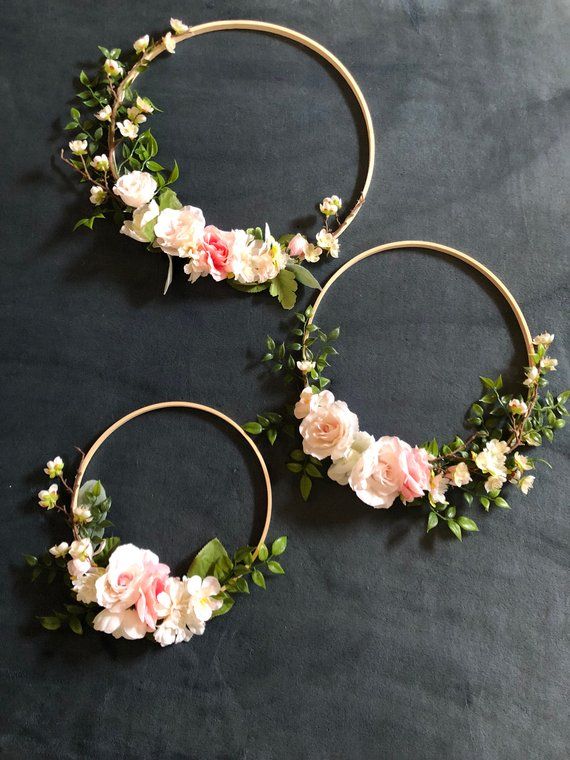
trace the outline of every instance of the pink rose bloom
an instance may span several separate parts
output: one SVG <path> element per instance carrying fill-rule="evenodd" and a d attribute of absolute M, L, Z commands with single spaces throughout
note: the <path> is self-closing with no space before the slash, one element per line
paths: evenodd
<path fill-rule="evenodd" d="M 208 225 L 204 229 L 202 240 L 197 251 L 190 255 L 190 260 L 184 269 L 189 276 L 190 282 L 195 282 L 199 277 L 211 275 L 215 281 L 220 281 L 227 278 L 228 274 L 232 273 L 235 255 L 239 255 L 239 251 L 247 245 L 247 234 L 242 230 L 223 231 L 212 225 Z"/>
<path fill-rule="evenodd" d="M 323 408 L 331 405 L 335 400 L 334 396 L 328 389 L 316 394 L 315 395 L 310 387 L 305 387 L 301 393 L 300 399 L 296 404 L 294 408 L 294 416 L 298 419 L 302 419 L 310 413 L 321 407 Z"/>
<path fill-rule="evenodd" d="M 302 234 L 298 233 L 291 239 L 288 245 L 287 249 L 290 256 L 300 258 L 298 259 L 303 260 L 307 251 L 309 244 L 306 238 Z"/>
<path fill-rule="evenodd" d="M 404 503 L 412 501 L 416 498 L 421 497 L 425 491 L 429 490 L 431 471 L 427 450 L 416 447 L 412 448 L 405 442 L 398 439 L 400 447 L 400 455 L 399 462 L 403 476 L 402 484 L 400 494 L 401 498 Z"/>
<path fill-rule="evenodd" d="M 158 557 L 152 551 L 140 549 L 132 544 L 125 544 L 119 546 L 112 554 L 104 574 L 95 581 L 97 602 L 101 606 L 113 612 L 123 612 L 138 602 L 147 574 L 157 573 L 156 567 L 165 567 L 168 574 L 169 570 L 166 566 L 160 566 Z"/>
<path fill-rule="evenodd" d="M 401 441 L 396 437 L 383 436 L 368 447 L 362 454 L 354 466 L 349 477 L 349 485 L 363 502 L 375 508 L 389 508 L 400 494 L 404 479 L 404 474 L 400 460 L 402 452 Z"/>
<path fill-rule="evenodd" d="M 320 460 L 330 457 L 333 461 L 344 456 L 350 447 L 359 428 L 358 418 L 343 401 L 334 401 L 323 406 L 319 405 L 305 416 L 299 428 L 301 434 L 303 438 L 303 449 L 305 453 Z"/>
<path fill-rule="evenodd" d="M 131 609 L 115 612 L 107 609 L 103 609 L 97 614 L 93 620 L 93 626 L 95 630 L 104 632 L 112 635 L 116 638 L 124 638 L 128 640 L 142 639 L 149 631 L 147 625 L 139 619 L 136 610 Z"/>
<path fill-rule="evenodd" d="M 140 595 L 135 606 L 139 619 L 147 625 L 150 630 L 155 631 L 156 623 L 159 618 L 165 617 L 168 613 L 170 601 L 166 586 L 170 571 L 168 566 L 161 563 L 146 566 L 140 589 Z"/>

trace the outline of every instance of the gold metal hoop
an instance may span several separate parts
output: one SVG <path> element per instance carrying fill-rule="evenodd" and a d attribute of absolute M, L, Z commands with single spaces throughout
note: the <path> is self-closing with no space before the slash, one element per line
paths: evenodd
<path fill-rule="evenodd" d="M 375 138 L 372 120 L 368 106 L 363 94 L 355 79 L 343 63 L 332 53 L 316 41 L 292 29 L 267 22 L 251 20 L 221 20 L 201 24 L 190 28 L 187 32 L 172 37 L 178 43 L 190 38 L 218 31 L 242 30 L 257 31 L 282 37 L 289 39 L 313 51 L 324 59 L 342 76 L 357 100 L 366 127 L 368 146 L 368 165 L 365 181 L 356 203 L 348 213 L 341 224 L 332 234 L 337 238 L 345 231 L 354 219 L 365 201 L 373 173 L 375 157 Z M 115 156 L 115 146 L 113 139 L 118 109 L 124 98 L 125 90 L 130 87 L 141 72 L 139 65 L 141 61 L 148 63 L 165 51 L 165 46 L 163 41 L 152 48 L 148 54 L 143 55 L 140 60 L 124 78 L 117 90 L 114 106 L 112 110 L 109 129 L 110 143 L 108 152 L 111 172 L 114 178 L 118 180 L 118 171 Z"/>
<path fill-rule="evenodd" d="M 376 254 L 399 249 L 424 249 L 443 254 L 459 259 L 485 276 L 497 289 L 505 299 L 514 313 L 523 336 L 530 366 L 533 364 L 531 357 L 534 352 L 531 334 L 527 322 L 519 305 L 514 297 L 502 281 L 490 270 L 474 258 L 456 249 L 437 243 L 418 240 L 407 240 L 389 243 L 377 246 L 361 253 L 348 261 L 336 271 L 326 283 L 318 295 L 309 322 L 311 324 L 316 315 L 318 308 L 326 294 L 335 282 L 349 269 L 364 259 Z"/>
<path fill-rule="evenodd" d="M 267 498 L 266 517 L 261 536 L 253 555 L 254 560 L 267 536 L 271 520 L 272 508 L 272 490 L 270 476 L 265 462 L 261 453 L 256 445 L 239 424 L 223 413 L 214 408 L 197 403 L 184 401 L 167 401 L 146 406 L 132 411 L 115 422 L 100 435 L 85 455 L 76 474 L 72 491 L 71 504 L 71 512 L 76 507 L 80 488 L 85 472 L 94 455 L 105 441 L 118 429 L 135 418 L 152 411 L 169 408 L 184 408 L 196 410 L 208 413 L 222 420 L 236 430 L 245 440 L 254 452 L 261 467 L 265 482 Z"/>

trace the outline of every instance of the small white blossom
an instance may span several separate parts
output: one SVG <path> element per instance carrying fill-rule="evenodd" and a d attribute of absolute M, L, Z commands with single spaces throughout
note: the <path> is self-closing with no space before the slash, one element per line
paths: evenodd
<path fill-rule="evenodd" d="M 131 106 L 127 110 L 128 119 L 135 124 L 139 124 L 145 122 L 147 118 L 136 106 Z"/>
<path fill-rule="evenodd" d="M 82 576 L 90 570 L 91 566 L 91 562 L 94 552 L 93 547 L 89 538 L 81 538 L 83 539 L 73 541 L 69 549 L 69 553 L 72 559 L 68 562 L 67 567 L 69 574 L 72 578 L 77 578 Z"/>
<path fill-rule="evenodd" d="M 139 129 L 138 125 L 127 119 L 122 122 L 118 122 L 117 127 L 123 137 L 130 139 L 134 139 L 138 135 Z"/>
<path fill-rule="evenodd" d="M 154 107 L 149 100 L 138 95 L 136 101 L 136 106 L 142 114 L 143 113 L 149 114 L 154 111 Z"/>
<path fill-rule="evenodd" d="M 461 462 L 447 470 L 445 476 L 453 482 L 455 486 L 460 487 L 469 483 L 472 479 L 467 466 L 465 462 Z"/>
<path fill-rule="evenodd" d="M 485 481 L 484 486 L 487 493 L 500 490 L 505 483 L 505 479 L 500 475 L 491 476 Z"/>
<path fill-rule="evenodd" d="M 338 241 L 333 234 L 325 229 L 323 229 L 317 234 L 316 239 L 317 245 L 321 248 L 328 251 L 333 258 L 337 258 L 339 251 L 339 245 Z"/>
<path fill-rule="evenodd" d="M 297 367 L 299 371 L 305 374 L 309 372 L 314 369 L 316 365 L 314 361 L 304 360 L 298 360 L 297 363 Z"/>
<path fill-rule="evenodd" d="M 526 415 L 528 411 L 527 405 L 524 401 L 514 398 L 509 401 L 508 406 L 510 412 L 514 415 Z"/>
<path fill-rule="evenodd" d="M 539 370 L 534 366 L 528 369 L 526 373 L 526 379 L 522 382 L 526 386 L 530 386 L 534 384 L 538 381 L 539 377 Z"/>
<path fill-rule="evenodd" d="M 95 113 L 95 117 L 100 121 L 109 121 L 112 113 L 112 109 L 110 105 L 107 105 Z"/>
<path fill-rule="evenodd" d="M 532 489 L 534 482 L 536 476 L 528 475 L 520 479 L 518 483 L 518 487 L 525 496 Z"/>
<path fill-rule="evenodd" d="M 187 25 L 179 19 L 171 18 L 170 23 L 171 27 L 176 34 L 182 34 L 188 31 L 189 26 Z"/>
<path fill-rule="evenodd" d="M 508 443 L 505 441 L 500 441 L 493 439 L 487 442 L 483 450 L 476 455 L 475 460 L 475 464 L 481 472 L 490 476 L 485 483 L 485 487 L 487 491 L 496 490 L 500 488 L 507 478 L 506 457 L 508 450 Z"/>
<path fill-rule="evenodd" d="M 89 507 L 83 507 L 76 505 L 73 509 L 73 515 L 75 522 L 82 523 L 86 523 L 91 522 L 93 518 Z"/>
<path fill-rule="evenodd" d="M 540 367 L 544 372 L 551 371 L 555 371 L 558 364 L 558 360 L 547 356 L 543 358 L 540 362 Z"/>
<path fill-rule="evenodd" d="M 163 41 L 165 48 L 169 53 L 174 54 L 175 52 L 176 42 L 170 31 L 163 37 Z"/>
<path fill-rule="evenodd" d="M 442 472 L 437 475 L 432 474 L 430 478 L 429 493 L 429 499 L 432 504 L 438 504 L 436 503 L 446 504 L 448 503 L 445 497 L 445 494 L 449 485 L 449 482 Z"/>
<path fill-rule="evenodd" d="M 58 477 L 62 475 L 64 467 L 64 463 L 61 457 L 57 456 L 53 460 L 49 460 L 44 468 L 44 472 L 51 478 Z"/>
<path fill-rule="evenodd" d="M 547 333 L 543 333 L 536 336 L 532 339 L 533 344 L 538 346 L 543 345 L 546 347 L 550 346 L 553 341 L 555 336 L 552 334 Z"/>
<path fill-rule="evenodd" d="M 322 214 L 327 217 L 333 216 L 337 215 L 339 211 L 342 206 L 342 200 L 338 196 L 334 195 L 333 196 L 324 198 L 319 207 Z"/>
<path fill-rule="evenodd" d="M 524 471 L 533 469 L 533 465 L 526 456 L 516 452 L 514 455 L 514 460 L 515 464 L 519 470 Z"/>
<path fill-rule="evenodd" d="M 114 78 L 119 77 L 123 72 L 123 67 L 118 61 L 108 58 L 105 62 L 103 68 L 105 72 L 109 77 Z"/>
<path fill-rule="evenodd" d="M 58 484 L 53 484 L 46 490 L 41 490 L 38 494 L 39 506 L 48 509 L 53 509 L 57 505 L 58 497 Z"/>
<path fill-rule="evenodd" d="M 53 546 L 49 549 L 49 553 L 56 557 L 61 557 L 65 556 L 68 552 L 69 546 L 67 542 L 62 542 Z"/>
<path fill-rule="evenodd" d="M 84 155 L 87 151 L 88 144 L 87 140 L 73 140 L 69 142 L 69 147 L 72 152 L 77 155 Z"/>
<path fill-rule="evenodd" d="M 96 170 L 101 172 L 105 172 L 109 170 L 109 160 L 106 154 L 100 154 L 102 155 L 97 155 L 91 160 L 90 165 Z"/>
<path fill-rule="evenodd" d="M 137 39 L 133 44 L 133 49 L 139 54 L 144 52 L 147 48 L 149 44 L 150 40 L 149 35 L 147 34 Z"/>
<path fill-rule="evenodd" d="M 92 204 L 96 206 L 102 205 L 105 201 L 107 195 L 104 189 L 99 186 L 95 185 L 90 188 L 90 197 L 89 199 Z"/>
<path fill-rule="evenodd" d="M 72 586 L 78 602 L 85 604 L 90 604 L 97 601 L 96 588 L 96 582 L 99 577 L 105 573 L 105 568 L 94 566 L 89 566 L 84 574 L 72 575 Z M 76 566 L 74 562 L 72 569 Z"/>

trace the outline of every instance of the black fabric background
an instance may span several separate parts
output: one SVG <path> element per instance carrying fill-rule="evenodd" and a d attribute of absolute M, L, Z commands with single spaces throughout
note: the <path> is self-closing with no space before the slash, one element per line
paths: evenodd
<path fill-rule="evenodd" d="M 342 257 L 314 270 L 323 283 L 341 262 L 375 244 L 399 239 L 432 239 L 468 251 L 504 278 L 523 308 L 533 331 L 554 331 L 560 367 L 553 384 L 561 390 L 568 376 L 567 235 L 569 152 L 568 3 L 553 1 L 427 0 L 184 2 L 4 2 L 1 87 L 4 136 L 2 156 L 2 509 L 2 755 L 8 758 L 240 758 L 251 760 L 350 758 L 563 759 L 567 742 L 567 528 L 569 435 L 543 450 L 554 470 L 542 469 L 530 495 L 511 494 L 512 510 L 476 516 L 482 531 L 463 542 L 424 533 L 424 522 L 402 508 L 377 513 L 331 482 L 320 483 L 310 505 L 302 504 L 285 466 L 285 449 L 266 450 L 277 496 L 271 535 L 288 534 L 287 575 L 252 594 L 190 644 L 165 649 L 94 634 L 45 633 L 34 618 L 52 606 L 51 594 L 27 584 L 20 557 L 67 537 L 34 506 L 45 460 L 60 453 L 70 464 L 109 423 L 139 405 L 177 397 L 215 405 L 242 422 L 281 402 L 283 389 L 257 369 L 265 335 L 286 329 L 285 313 L 267 296 L 249 298 L 205 280 L 191 288 L 178 267 L 172 290 L 161 297 L 165 263 L 109 226 L 73 234 L 70 227 L 88 206 L 75 180 L 57 159 L 75 74 L 97 57 L 96 44 L 126 47 L 143 32 L 162 30 L 172 14 L 193 23 L 227 17 L 264 19 L 288 25 L 316 38 L 340 57 L 359 81 L 371 107 L 380 150 L 367 204 L 342 240 Z M 269 222 L 275 231 L 317 230 L 314 202 L 334 191 L 346 199 L 355 193 L 365 158 L 365 142 L 347 90 L 324 63 L 296 46 L 264 35 L 238 32 L 209 35 L 181 45 L 173 57 L 157 61 L 141 80 L 141 88 L 165 110 L 150 121 L 166 164 L 176 157 L 182 167 L 178 193 L 222 228 Z M 513 383 L 524 360 L 524 344 L 506 304 L 475 273 L 440 256 L 408 251 L 376 257 L 351 270 L 324 301 L 320 323 L 343 328 L 332 386 L 373 434 L 395 433 L 412 442 L 461 432 L 463 413 L 479 391 L 478 376 L 502 373 Z M 214 534 L 233 547 L 255 537 L 263 512 L 262 481 L 252 456 L 233 434 L 198 414 L 171 412 L 140 419 L 118 433 L 98 455 L 89 472 L 102 478 L 115 503 L 111 514 L 122 538 L 152 548 L 177 571 Z"/>

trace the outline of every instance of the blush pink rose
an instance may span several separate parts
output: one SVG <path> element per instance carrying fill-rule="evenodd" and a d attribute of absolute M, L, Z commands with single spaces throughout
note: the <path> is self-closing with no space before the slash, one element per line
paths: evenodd
<path fill-rule="evenodd" d="M 295 257 L 303 260 L 307 251 L 309 244 L 306 238 L 298 232 L 291 240 L 290 239 L 287 250 L 291 257 Z"/>
<path fill-rule="evenodd" d="M 148 573 L 153 571 L 159 563 L 158 557 L 152 551 L 140 549 L 132 544 L 125 544 L 119 546 L 112 554 L 104 574 L 99 577 L 95 583 L 97 603 L 102 607 L 115 612 L 121 612 L 136 604 L 141 594 L 141 589 Z"/>
<path fill-rule="evenodd" d="M 135 606 L 139 619 L 147 625 L 150 630 L 155 631 L 156 623 L 159 618 L 165 617 L 168 612 L 170 599 L 167 592 L 167 582 L 170 570 L 168 566 L 161 563 L 145 565 L 145 573 L 140 584 L 140 594 Z"/>
<path fill-rule="evenodd" d="M 334 396 L 328 389 L 316 394 L 315 395 L 310 387 L 305 387 L 301 393 L 299 401 L 295 404 L 294 411 L 294 416 L 298 419 L 302 419 L 312 412 L 318 409 L 330 406 L 335 400 Z"/>
<path fill-rule="evenodd" d="M 226 278 L 231 269 L 230 264 L 230 254 L 234 236 L 232 232 L 227 232 L 220 230 L 212 225 L 205 226 L 201 249 L 204 254 L 209 273 L 215 281 L 220 281 Z"/>
<path fill-rule="evenodd" d="M 300 425 L 299 430 L 303 438 L 303 449 L 305 453 L 320 460 L 330 457 L 334 461 L 344 455 L 350 447 L 359 429 L 358 417 L 352 413 L 344 401 L 334 401 L 323 406 L 319 405 L 307 414 Z"/>
<path fill-rule="evenodd" d="M 400 496 L 404 503 L 412 501 L 417 498 L 421 497 L 425 491 L 429 490 L 431 471 L 427 450 L 416 447 L 412 448 L 405 442 L 398 439 L 400 447 L 400 453 L 399 462 L 403 477 Z"/>
<path fill-rule="evenodd" d="M 404 477 L 400 462 L 401 447 L 400 440 L 396 437 L 383 436 L 366 448 L 354 466 L 349 477 L 349 485 L 363 502 L 375 508 L 390 508 L 400 493 Z"/>

